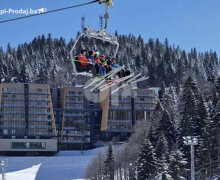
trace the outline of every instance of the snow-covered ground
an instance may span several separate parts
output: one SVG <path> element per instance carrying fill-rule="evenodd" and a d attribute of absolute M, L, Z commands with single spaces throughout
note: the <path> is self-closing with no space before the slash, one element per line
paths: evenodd
<path fill-rule="evenodd" d="M 16 180 L 34 180 L 33 178 L 35 174 L 36 176 L 35 180 L 70 180 L 84 178 L 85 170 L 87 166 L 93 157 L 100 152 L 105 150 L 105 148 L 99 148 L 85 151 L 82 153 L 79 151 L 61 151 L 55 156 L 46 156 L 24 157 L 16 156 L 18 157 L 4 156 L 0 156 L 0 161 L 4 160 L 6 163 L 6 180 L 15 180 L 13 177 L 23 177 L 23 179 L 16 178 Z M 1 180 L 1 175 L 0 179 Z"/>

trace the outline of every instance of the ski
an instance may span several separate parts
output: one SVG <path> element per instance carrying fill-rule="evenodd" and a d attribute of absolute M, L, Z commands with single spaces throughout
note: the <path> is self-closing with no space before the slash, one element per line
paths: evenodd
<path fill-rule="evenodd" d="M 134 76 L 134 73 L 131 73 L 131 74 L 122 78 L 118 79 L 115 81 L 114 81 L 109 85 L 107 85 L 101 88 L 98 89 L 101 91 L 107 90 L 106 89 L 111 87 L 119 83 L 131 78 Z"/>
<path fill-rule="evenodd" d="M 135 80 L 142 75 L 142 73 L 140 73 L 134 76 L 130 79 L 128 80 L 120 86 L 115 89 L 110 93 L 113 94 L 119 90 L 129 85 L 132 85 L 129 83 L 133 83 L 131 82 Z"/>
<path fill-rule="evenodd" d="M 113 70 L 115 71 L 113 72 L 108 76 L 102 79 L 101 82 L 100 82 L 93 87 L 93 88 L 89 91 L 92 92 L 99 87 L 103 85 L 106 81 L 106 79 L 108 79 L 112 77 L 122 70 L 123 68 L 124 70 L 124 66 L 121 67 Z"/>

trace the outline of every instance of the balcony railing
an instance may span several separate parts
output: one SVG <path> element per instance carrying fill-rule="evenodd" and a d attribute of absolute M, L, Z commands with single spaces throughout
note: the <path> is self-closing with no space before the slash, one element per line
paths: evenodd
<path fill-rule="evenodd" d="M 51 125 L 29 125 L 28 127 L 32 129 L 54 129 L 56 128 Z"/>
<path fill-rule="evenodd" d="M 66 97 L 83 97 L 85 95 L 81 94 L 66 94 Z"/>
<path fill-rule="evenodd" d="M 124 132 L 127 133 L 125 132 L 130 133 L 131 131 L 131 129 L 108 129 L 107 132 Z"/>
<path fill-rule="evenodd" d="M 24 91 L 13 91 L 7 90 L 3 90 L 3 94 L 24 94 Z"/>
<path fill-rule="evenodd" d="M 53 113 L 49 112 L 45 112 L 33 111 L 29 111 L 29 115 L 53 115 Z"/>
<path fill-rule="evenodd" d="M 25 129 L 25 125 L 0 125 L 1 130 L 2 129 L 5 128 L 10 129 L 8 128 L 19 129 Z"/>
<path fill-rule="evenodd" d="M 148 101 L 150 100 L 146 101 L 134 100 L 134 103 L 143 104 L 154 104 L 156 102 L 152 101 Z"/>
<path fill-rule="evenodd" d="M 26 106 L 23 104 L 2 104 L 2 108 L 20 108 L 20 107 L 24 108 Z"/>
<path fill-rule="evenodd" d="M 66 110 L 83 110 L 85 108 L 83 107 L 73 107 L 69 106 L 64 109 Z"/>
<path fill-rule="evenodd" d="M 68 117 L 84 117 L 84 113 L 65 113 L 65 115 L 63 116 Z"/>
<path fill-rule="evenodd" d="M 111 123 L 123 123 L 121 124 L 128 123 L 132 123 L 132 120 L 117 120 L 109 119 L 108 122 Z"/>
<path fill-rule="evenodd" d="M 47 98 L 29 98 L 29 101 L 44 102 L 51 102 L 51 100 Z"/>
<path fill-rule="evenodd" d="M 38 136 L 51 136 L 49 137 L 55 136 L 55 133 L 49 132 L 29 132 L 29 135 Z"/>
<path fill-rule="evenodd" d="M 42 105 L 29 105 L 29 108 L 47 108 L 50 109 L 48 108 L 52 109 L 52 106 Z"/>
<path fill-rule="evenodd" d="M 152 94 L 147 94 L 137 93 L 137 95 L 135 96 L 140 97 L 149 97 L 154 98 L 156 96 Z"/>
<path fill-rule="evenodd" d="M 85 102 L 81 100 L 68 100 L 64 102 L 66 102 L 66 104 L 81 104 Z"/>
<path fill-rule="evenodd" d="M 44 92 L 30 91 L 29 90 L 29 94 L 32 95 L 50 95 L 50 93 L 49 92 L 45 92 L 44 90 Z"/>
<path fill-rule="evenodd" d="M 30 121 L 34 122 L 32 121 L 42 122 L 53 122 L 54 120 L 48 118 L 47 120 L 47 118 L 43 119 L 35 118 L 29 118 L 29 122 Z"/>
<path fill-rule="evenodd" d="M 3 117 L 5 118 L 0 118 L 0 121 L 19 121 L 20 122 L 21 121 L 22 122 L 26 120 L 23 118 L 11 118 Z"/>
<path fill-rule="evenodd" d="M 17 114 L 15 115 L 19 114 L 20 116 L 20 114 L 24 115 L 26 113 L 23 111 L 1 111 L 0 114 L 4 115 L 7 114 L 12 115 L 13 114 Z"/>
<path fill-rule="evenodd" d="M 127 111 L 127 110 L 131 111 L 131 107 L 132 106 L 128 107 L 114 106 L 110 106 L 109 110 L 122 110 Z"/>
<path fill-rule="evenodd" d="M 23 98 L 14 98 L 2 97 L 2 101 L 6 102 L 7 101 L 25 101 L 25 99 Z"/>
<path fill-rule="evenodd" d="M 139 110 L 146 111 L 151 111 L 155 110 L 155 108 L 149 107 L 135 107 L 134 111 L 135 110 Z"/>
<path fill-rule="evenodd" d="M 89 141 L 85 140 L 87 141 L 81 140 L 62 140 L 63 143 L 89 143 L 91 141 Z"/>

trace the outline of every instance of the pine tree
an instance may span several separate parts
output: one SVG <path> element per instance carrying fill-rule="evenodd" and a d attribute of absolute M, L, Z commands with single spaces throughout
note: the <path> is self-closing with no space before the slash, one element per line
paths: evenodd
<path fill-rule="evenodd" d="M 44 84 L 42 83 L 47 83 L 48 79 L 48 77 L 47 73 L 46 68 L 44 68 L 41 66 L 39 73 L 37 77 L 37 78 L 36 82 L 39 83 Z"/>
<path fill-rule="evenodd" d="M 156 176 L 158 172 L 158 167 L 157 162 L 156 155 L 154 151 L 154 149 L 151 143 L 148 139 L 147 139 L 142 142 L 140 150 L 138 156 L 137 162 L 138 178 L 139 180 L 154 179 L 156 180 Z"/>
<path fill-rule="evenodd" d="M 156 148 L 156 154 L 158 159 L 160 159 L 163 157 L 161 156 L 167 157 L 168 153 L 168 143 L 163 132 L 164 131 L 161 131 L 159 137 L 158 141 L 157 145 L 158 144 Z"/>
<path fill-rule="evenodd" d="M 171 148 L 176 142 L 176 130 L 174 122 L 172 122 L 168 112 L 165 110 L 164 110 L 160 121 L 158 127 L 156 129 L 156 134 L 160 134 L 158 133 L 162 132 L 164 133 L 166 140 L 167 138 L 169 148 Z"/>
<path fill-rule="evenodd" d="M 106 158 L 104 162 L 105 164 L 105 175 L 107 180 L 114 180 L 114 167 L 115 161 L 113 151 L 112 143 L 110 142 L 108 146 Z"/>
<path fill-rule="evenodd" d="M 174 180 L 169 173 L 167 160 L 165 156 L 166 155 L 162 155 L 160 159 L 159 158 L 160 169 L 160 173 L 158 179 L 161 180 Z"/>
<path fill-rule="evenodd" d="M 171 177 L 175 180 L 185 180 L 184 175 L 186 171 L 186 166 L 187 162 L 185 158 L 184 159 L 184 154 L 180 151 L 177 149 L 176 150 L 171 153 L 173 154 L 171 154 L 169 159 L 170 161 L 169 168 Z"/>
<path fill-rule="evenodd" d="M 158 92 L 158 96 L 161 103 L 162 102 L 164 101 L 165 92 L 166 93 L 165 88 L 165 84 L 164 80 L 161 84 L 160 88 Z"/>
<path fill-rule="evenodd" d="M 23 62 L 19 76 L 19 82 L 25 83 L 29 81 L 29 74 L 27 72 L 27 68 L 25 62 Z"/>

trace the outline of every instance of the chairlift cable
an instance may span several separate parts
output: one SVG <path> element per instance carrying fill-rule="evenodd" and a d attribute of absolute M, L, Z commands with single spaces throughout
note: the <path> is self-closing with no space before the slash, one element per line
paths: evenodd
<path fill-rule="evenodd" d="M 93 1 L 81 4 L 71 6 L 58 9 L 56 9 L 42 13 L 30 15 L 28 16 L 24 16 L 16 18 L 6 20 L 0 21 L 0 25 L 1 24 L 9 22 L 18 20 L 32 17 L 37 16 L 43 15 L 56 12 L 65 10 L 74 8 L 83 6 L 91 4 L 98 2 L 99 2 L 99 0 L 95 0 Z"/>

